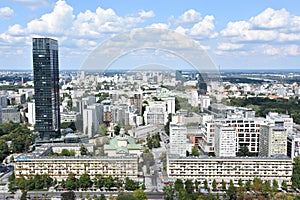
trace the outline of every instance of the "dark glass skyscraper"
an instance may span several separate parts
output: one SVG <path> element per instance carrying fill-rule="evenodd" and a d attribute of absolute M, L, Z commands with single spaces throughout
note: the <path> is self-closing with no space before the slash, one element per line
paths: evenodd
<path fill-rule="evenodd" d="M 34 86 L 35 96 L 34 94 L 35 103 L 36 121 L 35 130 L 39 132 L 41 140 L 48 140 L 52 138 L 60 137 L 60 113 L 59 106 L 60 108 L 59 97 L 59 71 L 58 48 L 58 41 L 48 38 L 33 38 L 33 47 L 32 51 L 33 55 L 33 64 L 34 82 Z"/>

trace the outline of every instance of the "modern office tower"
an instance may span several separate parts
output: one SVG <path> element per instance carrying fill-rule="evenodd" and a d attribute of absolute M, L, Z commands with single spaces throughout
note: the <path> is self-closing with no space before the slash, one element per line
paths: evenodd
<path fill-rule="evenodd" d="M 217 157 L 235 157 L 236 155 L 236 148 L 237 132 L 235 127 L 228 126 L 220 124 L 216 124 L 215 127 L 215 153 Z"/>
<path fill-rule="evenodd" d="M 180 156 L 186 156 L 187 137 L 187 127 L 183 124 L 177 124 L 171 123 L 170 126 L 170 154 L 176 154 Z"/>
<path fill-rule="evenodd" d="M 273 123 L 267 123 L 269 124 L 261 125 L 260 127 L 259 148 L 259 156 L 269 157 L 274 155 L 279 154 L 287 155 L 287 129 L 282 126 L 278 125 L 276 125 Z"/>
<path fill-rule="evenodd" d="M 199 86 L 198 93 L 200 95 L 202 95 L 207 93 L 207 85 L 203 78 L 204 74 L 199 75 L 201 74 L 199 74 L 198 79 L 198 88 Z"/>
<path fill-rule="evenodd" d="M 60 114 L 59 105 L 60 107 L 59 98 L 59 72 L 58 49 L 58 41 L 48 38 L 33 38 L 33 47 L 32 51 L 33 55 L 33 62 L 34 84 L 34 89 L 35 93 L 34 97 L 35 101 L 36 123 L 35 130 L 39 132 L 41 140 L 48 140 L 52 138 L 60 137 Z"/>

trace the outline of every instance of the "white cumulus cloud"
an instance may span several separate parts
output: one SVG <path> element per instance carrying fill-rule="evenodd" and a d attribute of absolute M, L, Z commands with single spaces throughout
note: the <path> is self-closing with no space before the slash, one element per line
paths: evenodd
<path fill-rule="evenodd" d="M 3 7 L 1 8 L 0 9 L 0 19 L 5 19 L 10 18 L 14 16 L 14 12 L 11 8 L 7 7 Z"/>
<path fill-rule="evenodd" d="M 53 12 L 45 14 L 38 19 L 33 20 L 27 24 L 27 29 L 29 33 L 52 34 L 63 34 L 67 31 L 69 31 L 72 26 L 74 16 L 73 13 L 73 8 L 64 1 L 60 0 L 56 2 Z"/>
<path fill-rule="evenodd" d="M 198 37 L 202 37 L 215 38 L 219 35 L 218 34 L 215 30 L 214 21 L 214 16 L 205 16 L 204 19 L 195 24 L 194 25 L 191 29 L 190 31 L 190 35 Z"/>
<path fill-rule="evenodd" d="M 201 20 L 201 14 L 193 9 L 191 9 L 185 12 L 180 16 L 178 18 L 176 22 L 179 24 L 184 23 L 195 23 Z"/>
<path fill-rule="evenodd" d="M 230 38 L 231 42 L 247 42 L 252 41 L 257 42 L 274 41 L 278 42 L 293 41 L 299 40 L 300 36 L 300 16 L 295 16 L 290 13 L 285 9 L 275 10 L 271 8 L 268 8 L 256 16 L 252 17 L 247 21 L 229 22 L 226 28 L 221 31 L 222 36 Z"/>

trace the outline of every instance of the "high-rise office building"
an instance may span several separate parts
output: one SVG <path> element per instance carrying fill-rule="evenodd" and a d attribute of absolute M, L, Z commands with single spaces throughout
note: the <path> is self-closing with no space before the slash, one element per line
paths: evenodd
<path fill-rule="evenodd" d="M 259 156 L 269 157 L 274 155 L 279 154 L 287 155 L 287 130 L 284 126 L 280 125 L 276 125 L 276 124 L 271 122 L 271 123 L 261 125 L 260 127 L 259 148 Z"/>
<path fill-rule="evenodd" d="M 52 138 L 60 137 L 60 114 L 59 105 L 60 107 L 59 98 L 59 72 L 58 49 L 58 41 L 48 38 L 33 38 L 33 47 L 32 51 L 33 55 L 33 65 L 34 81 L 35 101 L 36 123 L 35 130 L 39 132 L 41 140 L 48 140 Z"/>

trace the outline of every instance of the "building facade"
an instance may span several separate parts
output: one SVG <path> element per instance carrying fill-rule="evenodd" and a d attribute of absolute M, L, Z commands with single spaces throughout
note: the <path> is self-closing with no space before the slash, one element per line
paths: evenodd
<path fill-rule="evenodd" d="M 175 155 L 169 155 L 167 159 L 167 172 L 169 179 L 174 179 L 172 180 L 180 179 L 184 180 L 188 179 L 192 179 L 200 181 L 208 180 L 210 182 L 214 180 L 214 179 L 218 182 L 224 181 L 228 182 L 232 179 L 236 184 L 240 178 L 243 181 L 252 180 L 256 177 L 261 179 L 264 181 L 269 181 L 276 180 L 280 183 L 283 181 L 291 181 L 292 174 L 293 168 L 293 160 L 285 156 L 272 157 L 235 157 L 231 158 L 215 157 L 210 157 L 206 156 L 200 157 L 179 157 Z"/>
<path fill-rule="evenodd" d="M 227 126 L 220 124 L 216 124 L 215 129 L 215 152 L 216 156 L 221 157 L 232 157 L 236 156 L 236 145 L 237 135 L 236 128 L 234 127 Z"/>
<path fill-rule="evenodd" d="M 110 176 L 122 178 L 138 179 L 138 156 L 109 157 L 91 156 L 59 156 L 53 157 L 48 155 L 52 150 L 52 145 L 44 145 L 37 148 L 34 152 L 30 153 L 23 154 L 19 156 L 15 159 L 15 174 L 17 178 L 23 176 L 28 178 L 37 174 L 41 175 L 44 174 L 48 174 L 52 178 L 59 180 L 66 179 L 70 173 L 74 173 L 77 178 L 86 173 L 90 175 L 92 179 L 96 175 L 100 174 L 104 176 Z M 66 147 L 61 146 L 57 146 L 53 148 L 62 149 Z"/>
<path fill-rule="evenodd" d="M 48 140 L 52 138 L 60 137 L 60 112 L 59 105 L 60 107 L 59 96 L 59 72 L 58 49 L 58 41 L 48 38 L 33 38 L 33 47 L 32 51 L 33 55 L 33 62 L 34 84 L 34 90 L 35 94 L 34 97 L 35 101 L 36 123 L 35 129 L 40 133 L 40 139 L 44 140 Z"/>
<path fill-rule="evenodd" d="M 172 154 L 176 154 L 180 156 L 186 156 L 187 140 L 187 127 L 183 124 L 178 124 L 170 123 L 170 153 Z"/>
<path fill-rule="evenodd" d="M 287 154 L 287 129 L 282 126 L 276 125 L 272 123 L 268 123 L 270 124 L 261 125 L 260 129 L 259 156 L 272 156 L 278 154 L 288 155 Z"/>

